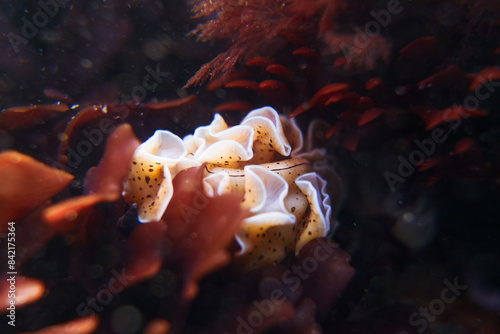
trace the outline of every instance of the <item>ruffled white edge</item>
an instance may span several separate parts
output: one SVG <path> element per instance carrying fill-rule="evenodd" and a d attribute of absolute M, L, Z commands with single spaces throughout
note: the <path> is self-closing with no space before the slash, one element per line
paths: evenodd
<path fill-rule="evenodd" d="M 223 164 L 227 161 L 246 161 L 251 159 L 253 155 L 252 148 L 254 131 L 252 127 L 245 125 L 237 125 L 229 128 L 220 114 L 216 114 L 211 124 L 207 126 L 199 127 L 195 130 L 194 134 L 184 137 L 184 141 L 189 153 L 193 153 L 193 159 L 201 163 L 210 162 L 208 163 Z"/>
<path fill-rule="evenodd" d="M 231 192 L 232 188 L 230 177 L 228 173 L 221 171 L 204 177 L 203 182 L 205 192 L 208 197 L 220 196 Z"/>
<path fill-rule="evenodd" d="M 247 206 L 253 215 L 247 218 L 243 222 L 243 229 L 245 225 L 261 225 L 266 229 L 272 226 L 290 224 L 294 224 L 296 220 L 295 216 L 286 209 L 285 201 L 289 187 L 287 182 L 279 175 L 263 167 L 256 165 L 250 165 L 244 167 L 245 173 L 245 198 L 242 206 Z M 252 247 L 243 236 L 244 232 L 236 235 L 236 239 L 241 248 L 239 255 L 246 252 Z"/>
<path fill-rule="evenodd" d="M 199 163 L 186 159 L 187 150 L 181 138 L 169 131 L 165 130 L 157 130 L 149 139 L 137 147 L 134 153 L 134 160 L 148 162 L 146 163 L 154 162 L 155 166 L 158 162 L 163 168 L 163 179 L 159 189 L 155 196 L 159 204 L 156 206 L 154 211 L 148 210 L 144 210 L 140 205 L 138 208 L 139 220 L 144 223 L 145 222 L 157 221 L 161 219 L 173 195 L 173 189 L 172 180 L 179 171 L 179 165 L 183 165 L 183 169 L 199 165 Z M 133 191 L 134 183 L 128 182 L 125 186 L 125 193 Z"/>
<path fill-rule="evenodd" d="M 324 232 L 324 236 L 326 236 L 330 230 L 330 221 L 332 210 L 330 199 L 329 195 L 326 190 L 327 182 L 315 172 L 311 172 L 300 176 L 294 181 L 298 187 L 308 198 L 311 210 L 311 215 L 315 216 L 316 222 Z M 300 250 L 301 246 L 297 251 L 298 252 Z"/>
<path fill-rule="evenodd" d="M 140 154 L 142 156 L 161 161 L 165 164 L 170 165 L 178 163 L 180 160 L 186 156 L 187 150 L 181 138 L 169 131 L 165 130 L 157 130 L 149 139 L 137 147 L 135 154 Z"/>
<path fill-rule="evenodd" d="M 270 107 L 264 107 L 252 111 L 242 120 L 241 124 L 251 126 L 255 131 L 255 137 L 258 137 L 258 129 L 269 132 L 269 137 L 273 140 L 272 145 L 277 152 L 284 156 L 289 156 L 292 150 L 292 149 L 283 130 L 281 119 L 276 110 Z"/>
<path fill-rule="evenodd" d="M 312 141 L 310 127 L 307 142 L 304 147 L 303 137 L 295 121 L 280 115 L 271 107 L 264 107 L 250 112 L 239 125 L 229 128 L 223 118 L 217 113 L 210 125 L 197 128 L 193 135 L 186 136 L 183 140 L 169 131 L 158 130 L 152 137 L 138 147 L 135 154 L 139 159 L 161 162 L 164 167 L 164 179 L 160 188 L 161 206 L 156 215 L 147 217 L 139 215 L 141 222 L 159 220 L 167 207 L 173 194 L 172 180 L 179 171 L 205 162 L 223 165 L 226 160 L 239 161 L 249 161 L 253 156 L 252 148 L 257 129 L 265 129 L 273 140 L 273 147 L 280 155 L 294 157 L 311 156 L 311 152 L 307 153 Z M 246 165 L 245 170 L 245 197 L 251 198 L 247 190 L 251 189 L 256 203 L 249 208 L 253 215 L 245 220 L 243 224 L 264 224 L 266 228 L 276 225 L 295 223 L 296 217 L 286 209 L 284 201 L 288 193 L 288 184 L 284 178 L 259 165 Z M 326 181 L 314 172 L 301 175 L 295 181 L 296 185 L 308 198 L 311 208 L 326 235 L 330 229 L 331 204 L 329 196 L 326 192 Z M 231 192 L 231 181 L 228 173 L 220 172 L 205 177 L 203 182 L 206 193 L 211 197 Z M 245 252 L 247 247 L 241 237 L 235 236 L 242 249 L 241 253 Z M 313 155 L 320 156 L 325 153 L 313 149 Z M 300 250 L 301 246 L 295 250 Z"/>

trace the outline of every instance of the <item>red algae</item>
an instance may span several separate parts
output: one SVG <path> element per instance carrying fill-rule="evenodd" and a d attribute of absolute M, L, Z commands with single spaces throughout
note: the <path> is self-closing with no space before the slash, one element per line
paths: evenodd
<path fill-rule="evenodd" d="M 435 53 L 435 49 L 437 44 L 436 38 L 432 36 L 427 36 L 416 39 L 412 42 L 404 47 L 399 51 L 399 60 L 421 60 L 429 58 Z"/>
<path fill-rule="evenodd" d="M 6 129 L 11 131 L 39 124 L 51 115 L 58 113 L 63 113 L 70 109 L 69 106 L 63 103 L 56 103 L 58 104 L 46 105 L 40 105 L 16 107 L 2 110 L 0 114 L 0 129 Z"/>
<path fill-rule="evenodd" d="M 423 89 L 423 88 L 447 87 L 451 85 L 455 85 L 462 81 L 468 81 L 468 76 L 455 65 L 451 65 L 443 70 L 439 72 L 434 74 L 418 83 L 418 87 Z"/>
<path fill-rule="evenodd" d="M 143 105 L 144 108 L 147 109 L 157 110 L 172 109 L 178 108 L 196 102 L 199 98 L 195 95 L 191 95 L 184 98 L 177 99 L 173 100 L 169 100 L 156 102 L 150 102 Z"/>
<path fill-rule="evenodd" d="M 164 319 L 155 319 L 150 322 L 145 329 L 143 333 L 144 334 L 166 334 L 170 332 L 171 325 L 169 324 L 171 323 Z"/>
<path fill-rule="evenodd" d="M 85 182 L 85 191 L 83 196 L 68 199 L 60 202 L 46 209 L 43 214 L 44 221 L 62 232 L 66 232 L 74 228 L 80 222 L 86 221 L 90 212 L 95 205 L 102 202 L 111 202 L 119 199 L 123 190 L 123 183 L 127 176 L 129 171 L 128 167 L 132 160 L 132 155 L 136 148 L 140 144 L 135 136 L 130 125 L 126 124 L 117 128 L 110 136 L 104 156 L 102 160 L 98 166 L 90 169 L 87 174 Z"/>
<path fill-rule="evenodd" d="M 0 154 L 0 178 L 2 181 L 2 186 L 0 192 L 0 230 L 5 233 L 7 226 L 7 222 L 19 220 L 26 215 L 32 210 L 49 200 L 58 193 L 68 186 L 73 179 L 73 176 L 63 171 L 48 166 L 30 157 L 15 151 L 7 151 Z"/>
<path fill-rule="evenodd" d="M 17 276 L 15 282 L 16 304 L 15 302 L 16 307 L 23 307 L 36 301 L 42 297 L 45 293 L 46 287 L 42 280 L 38 279 L 21 276 Z M 10 304 L 10 298 L 8 298 L 10 287 L 10 281 L 6 280 L 10 277 L 8 276 L 2 276 L 0 283 L 0 306 L 2 310 L 1 314 L 7 312 L 7 308 Z"/>
<path fill-rule="evenodd" d="M 227 111 L 234 111 L 247 112 L 253 109 L 253 107 L 249 104 L 243 101 L 233 101 L 231 102 L 227 102 L 219 105 L 214 109 L 218 112 Z"/>
<path fill-rule="evenodd" d="M 88 316 L 60 324 L 51 326 L 31 333 L 36 334 L 69 334 L 67 333 L 76 334 L 88 334 L 95 333 L 98 327 L 100 321 L 99 317 L 95 316 Z"/>
<path fill-rule="evenodd" d="M 329 239 L 325 238 L 318 238 L 308 243 L 298 255 L 294 261 L 296 265 L 309 269 L 311 258 L 315 259 L 317 263 L 317 270 L 312 271 L 308 277 L 303 281 L 304 291 L 304 295 L 312 299 L 316 306 L 317 315 L 321 317 L 327 313 L 335 302 L 339 299 L 342 293 L 355 274 L 355 270 L 349 264 L 351 258 L 349 254 L 341 249 L 339 246 Z M 322 256 L 317 256 L 322 252 Z"/>
<path fill-rule="evenodd" d="M 85 183 L 85 194 L 98 194 L 102 196 L 109 196 L 109 200 L 115 200 L 119 198 L 123 190 L 123 183 L 128 175 L 129 170 L 128 166 L 132 163 L 132 154 L 140 143 L 133 132 L 132 127 L 128 124 L 124 124 L 117 128 L 110 136 L 106 147 L 106 151 L 101 161 L 98 166 L 89 170 L 86 176 Z"/>
<path fill-rule="evenodd" d="M 489 67 L 480 71 L 480 72 L 473 76 L 474 78 L 471 83 L 469 87 L 469 90 L 474 91 L 472 90 L 477 90 L 480 86 L 484 85 L 489 81 L 495 81 L 500 79 L 500 68 L 496 67 Z M 490 90 L 490 88 L 487 89 Z"/>
<path fill-rule="evenodd" d="M 191 168 L 180 173 L 173 179 L 174 195 L 162 219 L 167 223 L 166 239 L 170 241 L 172 246 L 168 254 L 170 263 L 181 272 L 185 283 L 182 298 L 188 302 L 196 296 L 198 289 L 196 282 L 208 273 L 229 263 L 231 258 L 228 248 L 234 241 L 234 236 L 246 214 L 245 210 L 240 209 L 241 197 L 236 195 L 225 195 L 209 198 L 203 194 L 202 185 L 203 167 Z"/>
<path fill-rule="evenodd" d="M 165 239 L 166 237 L 167 224 L 163 221 L 140 224 L 132 233 L 127 241 L 127 246 L 130 252 L 125 268 L 127 273 L 134 277 L 131 283 L 136 283 L 152 277 L 158 273 L 162 266 L 166 250 L 167 243 Z"/>
<path fill-rule="evenodd" d="M 256 300 L 254 304 L 247 305 L 238 310 L 232 312 L 228 317 L 230 320 L 225 319 L 215 323 L 211 329 L 203 331 L 201 332 L 205 334 L 227 333 L 236 334 L 242 332 L 241 328 L 250 329 L 254 333 L 264 333 L 275 326 L 282 324 L 287 320 L 293 319 L 295 315 L 294 308 L 290 302 L 286 301 L 276 305 L 270 299 L 264 299 L 262 300 Z M 253 326 L 239 319 L 249 319 L 254 314 L 261 314 L 261 310 L 256 305 L 263 305 L 274 305 L 266 317 L 262 317 L 263 321 L 256 323 L 259 325 Z"/>

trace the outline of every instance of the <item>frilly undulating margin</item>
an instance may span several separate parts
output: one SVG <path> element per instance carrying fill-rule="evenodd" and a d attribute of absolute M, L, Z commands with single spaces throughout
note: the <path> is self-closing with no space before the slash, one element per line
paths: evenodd
<path fill-rule="evenodd" d="M 233 163 L 239 161 L 248 161 L 252 156 L 252 142 L 253 130 L 250 126 L 239 125 L 229 128 L 223 118 L 218 114 L 216 114 L 212 123 L 207 126 L 198 127 L 195 131 L 193 135 L 188 135 L 183 139 L 190 155 L 195 160 L 201 163 L 210 163 L 229 166 L 229 163 Z"/>
<path fill-rule="evenodd" d="M 134 154 L 131 171 L 125 188 L 126 200 L 133 203 L 137 203 L 139 208 L 139 217 L 142 222 L 158 221 L 163 214 L 173 194 L 172 180 L 177 173 L 177 165 L 185 156 L 187 151 L 181 139 L 168 131 L 156 131 L 154 135 L 147 141 L 139 146 Z"/>
<path fill-rule="evenodd" d="M 294 122 L 280 115 L 270 106 L 251 111 L 238 126 L 229 127 L 222 117 L 216 113 L 211 125 L 199 127 L 183 140 L 170 132 L 159 130 L 137 149 L 125 189 L 125 196 L 128 202 L 137 204 L 140 222 L 159 221 L 168 206 L 174 190 L 172 180 L 179 171 L 206 163 L 203 184 L 208 196 L 235 194 L 243 197 L 242 207 L 251 213 L 235 236 L 241 248 L 237 260 L 249 268 L 280 261 L 289 253 L 297 253 L 309 241 L 317 237 L 326 236 L 330 229 L 331 206 L 329 196 L 325 190 L 325 181 L 313 171 L 312 163 L 304 158 L 309 152 L 303 152 L 303 140 L 301 132 Z"/>

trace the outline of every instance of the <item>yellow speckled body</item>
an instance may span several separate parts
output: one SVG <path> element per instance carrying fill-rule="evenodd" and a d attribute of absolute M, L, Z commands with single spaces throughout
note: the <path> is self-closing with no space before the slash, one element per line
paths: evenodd
<path fill-rule="evenodd" d="M 313 164 L 306 158 L 322 156 L 319 152 L 303 152 L 302 134 L 294 122 L 280 116 L 269 106 L 250 112 L 239 125 L 229 127 L 219 114 L 210 125 L 197 128 L 193 135 L 186 136 L 183 140 L 168 131 L 159 131 L 137 149 L 125 191 L 126 199 L 129 203 L 137 203 L 141 222 L 160 220 L 173 194 L 172 179 L 180 170 L 204 164 L 204 191 L 210 197 L 236 192 L 243 195 L 242 207 L 250 211 L 250 216 L 244 220 L 235 237 L 242 249 L 236 254 L 236 262 L 249 269 L 265 264 L 282 261 L 288 253 L 297 253 L 308 241 L 327 234 L 330 229 L 331 209 L 325 181 L 313 171 Z"/>

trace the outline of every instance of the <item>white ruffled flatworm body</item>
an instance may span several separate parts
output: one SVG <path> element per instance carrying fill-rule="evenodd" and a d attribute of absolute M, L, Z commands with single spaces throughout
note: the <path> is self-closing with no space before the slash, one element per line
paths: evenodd
<path fill-rule="evenodd" d="M 281 261 L 290 252 L 297 253 L 310 240 L 327 235 L 330 229 L 331 208 L 329 196 L 326 191 L 326 181 L 313 171 L 313 167 L 308 157 L 322 155 L 322 150 L 304 152 L 302 134 L 295 122 L 279 115 L 272 107 L 265 107 L 250 112 L 239 125 L 229 127 L 220 115 L 216 114 L 211 124 L 197 128 L 194 133 L 182 139 L 169 131 L 160 130 L 137 148 L 125 190 L 126 202 L 137 204 L 140 222 L 160 221 L 173 194 L 172 180 L 178 172 L 184 169 L 205 164 L 204 188 L 206 194 L 211 197 L 234 192 L 243 194 L 242 206 L 252 214 L 244 222 L 235 237 L 241 248 L 235 259 L 248 268 Z"/>

